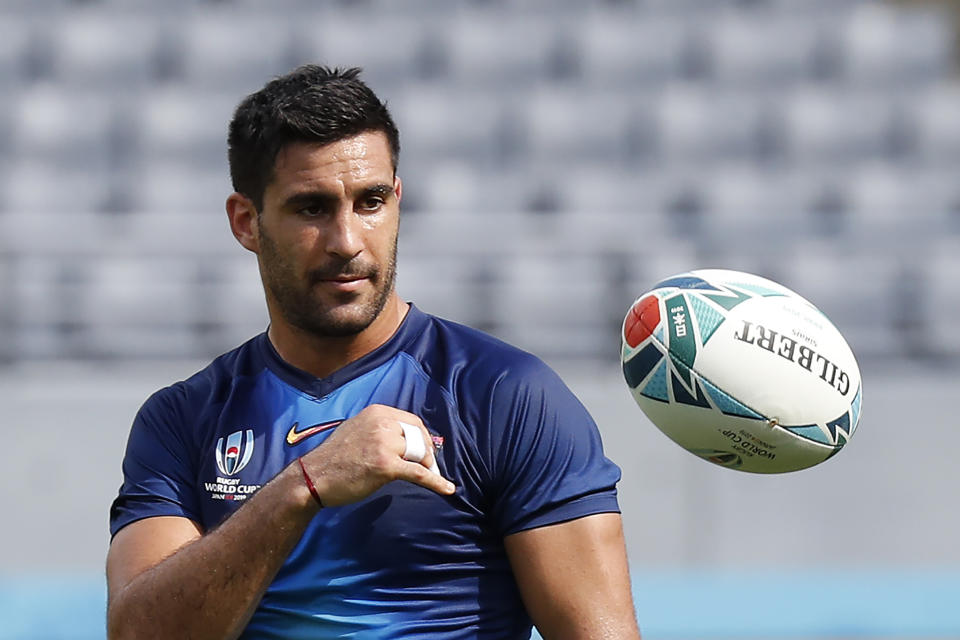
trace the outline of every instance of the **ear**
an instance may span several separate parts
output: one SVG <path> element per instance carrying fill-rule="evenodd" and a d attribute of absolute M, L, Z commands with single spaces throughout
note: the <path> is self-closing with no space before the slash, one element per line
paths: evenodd
<path fill-rule="evenodd" d="M 398 203 L 402 200 L 402 185 L 400 177 L 395 175 L 394 188 L 395 193 Z"/>
<path fill-rule="evenodd" d="M 242 246 L 252 252 L 259 253 L 259 234 L 257 210 L 250 199 L 240 193 L 234 192 L 226 199 L 226 209 L 232 233 Z"/>

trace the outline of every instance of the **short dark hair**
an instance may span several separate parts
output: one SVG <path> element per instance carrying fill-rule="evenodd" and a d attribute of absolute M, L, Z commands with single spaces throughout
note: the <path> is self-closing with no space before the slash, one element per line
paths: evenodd
<path fill-rule="evenodd" d="M 368 131 L 379 131 L 386 135 L 390 148 L 393 168 L 396 172 L 400 148 L 398 130 L 386 106 L 360 78 L 361 68 L 333 68 L 310 64 L 301 66 L 287 74 L 273 79 L 260 90 L 248 96 L 239 104 L 229 125 L 228 142 L 228 156 L 231 178 L 234 190 L 250 198 L 259 211 L 262 207 L 265 189 L 272 179 L 276 157 L 286 145 L 296 142 L 313 142 L 328 144 Z"/>

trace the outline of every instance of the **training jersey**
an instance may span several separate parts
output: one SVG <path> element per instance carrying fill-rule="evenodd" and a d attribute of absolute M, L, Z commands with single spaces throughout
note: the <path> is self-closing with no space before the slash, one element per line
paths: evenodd
<path fill-rule="evenodd" d="M 621 470 L 604 455 L 597 427 L 587 411 L 553 371 L 535 357 L 476 330 L 432 316 L 412 306 L 390 341 L 325 378 L 316 378 L 280 359 L 265 332 L 218 358 L 194 376 L 157 392 L 146 401 L 133 421 L 123 465 L 123 484 L 109 514 L 111 535 L 133 521 L 154 516 L 183 516 L 209 531 L 241 507 L 250 496 L 294 460 L 322 443 L 339 424 L 372 404 L 390 405 L 418 415 L 432 434 L 439 470 L 458 487 L 453 496 L 442 496 L 406 481 L 392 481 L 356 504 L 320 509 L 268 588 L 241 639 L 371 638 L 509 639 L 530 637 L 532 623 L 522 604 L 503 544 L 505 535 L 598 513 L 619 511 L 615 490 Z"/>

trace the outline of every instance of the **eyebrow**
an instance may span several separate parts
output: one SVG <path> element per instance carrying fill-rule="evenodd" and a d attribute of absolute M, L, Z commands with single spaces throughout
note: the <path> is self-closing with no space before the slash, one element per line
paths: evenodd
<path fill-rule="evenodd" d="M 384 183 L 380 183 L 367 188 L 362 191 L 362 196 L 372 196 L 374 195 L 387 196 L 394 192 L 394 189 L 392 185 L 388 185 Z"/>

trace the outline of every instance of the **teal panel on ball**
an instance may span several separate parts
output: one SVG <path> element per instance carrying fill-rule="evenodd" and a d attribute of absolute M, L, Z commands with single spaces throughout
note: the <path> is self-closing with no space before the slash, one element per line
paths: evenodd
<path fill-rule="evenodd" d="M 851 431 L 850 426 L 850 418 L 849 413 L 845 413 L 836 419 L 827 423 L 828 430 L 829 430 L 834 442 L 839 442 L 839 438 L 843 437 L 844 441 L 848 440 Z"/>
<path fill-rule="evenodd" d="M 667 367 L 666 360 L 662 360 L 659 366 L 658 366 L 641 392 L 641 394 L 649 398 L 666 402 L 670 401 L 669 400 L 667 389 L 666 376 Z"/>
<path fill-rule="evenodd" d="M 623 363 L 623 371 L 625 379 L 630 388 L 635 388 L 639 386 L 658 362 L 663 359 L 663 355 L 654 342 L 649 342 L 631 358 Z"/>
<path fill-rule="evenodd" d="M 695 380 L 693 384 L 694 390 L 694 395 L 686 389 L 681 381 L 676 375 L 676 370 L 671 378 L 673 394 L 675 402 L 710 409 L 711 408 L 705 394 L 699 384 Z"/>
<path fill-rule="evenodd" d="M 665 346 L 663 323 L 661 322 L 658 326 L 656 330 L 653 335 L 653 337 L 656 341 Z"/>
<path fill-rule="evenodd" d="M 764 297 L 771 296 L 785 296 L 786 294 L 782 292 L 759 285 L 743 283 L 729 283 L 733 286 L 750 291 Z"/>
<path fill-rule="evenodd" d="M 834 443 L 830 441 L 829 436 L 817 425 L 807 425 L 803 426 L 798 426 L 784 427 L 799 436 L 827 445 L 833 445 Z"/>
<path fill-rule="evenodd" d="M 858 389 L 852 404 L 851 407 L 852 421 L 851 436 L 858 424 L 861 407 L 861 395 L 862 387 L 858 387 Z"/>
<path fill-rule="evenodd" d="M 715 302 L 724 308 L 729 311 L 753 297 L 745 293 L 726 287 L 723 293 L 715 294 L 702 294 L 707 298 Z"/>
<path fill-rule="evenodd" d="M 718 409 L 724 414 L 759 419 L 765 419 L 764 417 L 732 397 L 722 390 L 703 379 L 700 380 L 702 384 Z"/>
<path fill-rule="evenodd" d="M 699 297 L 691 294 L 690 299 L 691 307 L 700 332 L 702 344 L 706 345 L 708 341 L 718 327 L 724 321 L 725 317 Z"/>

